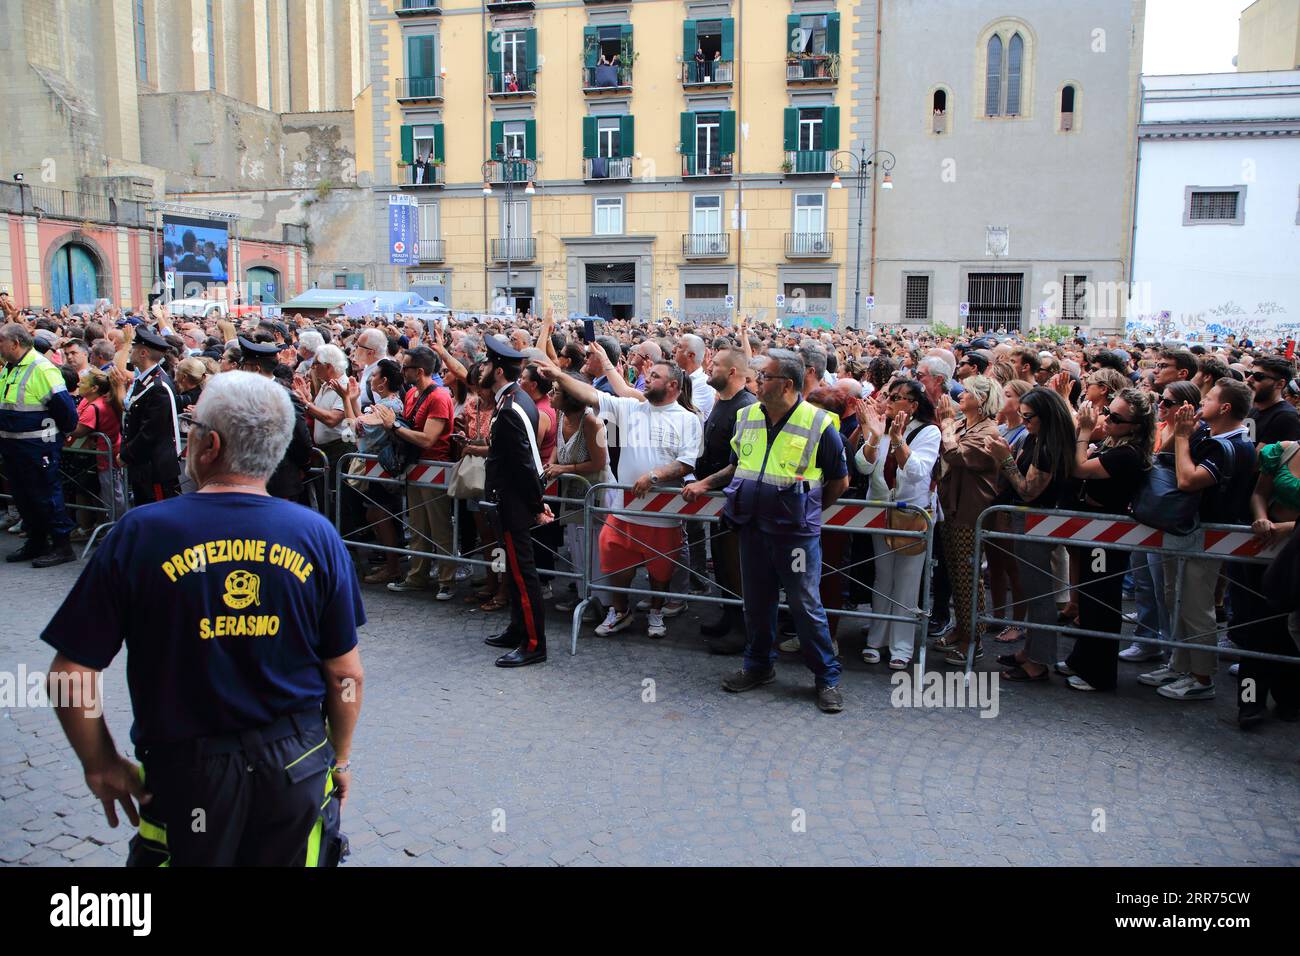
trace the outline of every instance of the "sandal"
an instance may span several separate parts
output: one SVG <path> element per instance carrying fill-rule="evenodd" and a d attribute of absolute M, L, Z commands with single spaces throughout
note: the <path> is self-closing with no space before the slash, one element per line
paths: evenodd
<path fill-rule="evenodd" d="M 897 671 L 905 671 L 910 665 L 910 661 L 895 658 L 890 660 L 889 666 L 890 670 Z"/>
<path fill-rule="evenodd" d="M 499 598 L 494 596 L 488 601 L 480 606 L 479 610 L 485 612 L 493 612 L 501 610 L 510 606 L 510 601 L 506 598 Z"/>
<path fill-rule="evenodd" d="M 931 644 L 931 649 L 940 652 L 947 652 L 960 647 L 960 642 L 955 636 L 950 638 L 942 638 L 936 641 Z"/>
<path fill-rule="evenodd" d="M 473 592 L 467 595 L 462 599 L 464 604 L 482 604 L 491 600 L 494 598 L 495 592 L 488 590 L 482 590 Z"/>
<path fill-rule="evenodd" d="M 1010 626 L 1003 629 L 993 640 L 1002 643 L 1014 643 L 1018 642 L 1024 638 L 1024 629 L 1017 626 Z"/>
<path fill-rule="evenodd" d="M 1076 602 L 1068 602 L 1065 606 L 1058 614 L 1058 622 L 1068 622 L 1077 619 L 1079 614 L 1079 608 Z"/>
<path fill-rule="evenodd" d="M 1013 668 L 1020 667 L 1022 662 L 1019 659 L 1016 652 L 1000 655 L 996 658 L 996 662 L 1000 665 Z"/>
<path fill-rule="evenodd" d="M 1022 666 L 1018 665 L 1001 672 L 1001 678 L 1013 682 L 1040 682 L 1049 680 L 1049 671 L 1045 668 L 1041 673 L 1036 676 L 1030 675 Z"/>

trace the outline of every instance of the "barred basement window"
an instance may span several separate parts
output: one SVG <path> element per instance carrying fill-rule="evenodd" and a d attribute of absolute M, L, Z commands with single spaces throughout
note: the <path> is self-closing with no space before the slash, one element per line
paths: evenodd
<path fill-rule="evenodd" d="M 1212 191 L 1192 192 L 1190 201 L 1189 218 L 1193 221 L 1232 221 L 1238 219 L 1238 191 Z"/>
<path fill-rule="evenodd" d="M 905 279 L 904 310 L 904 321 L 911 323 L 923 323 L 927 324 L 931 321 L 929 303 L 929 283 L 930 277 L 926 275 L 907 275 Z"/>
<path fill-rule="evenodd" d="M 1088 317 L 1089 305 L 1087 301 L 1087 275 L 1065 275 L 1063 284 L 1062 319 L 1067 324 L 1086 321 Z"/>

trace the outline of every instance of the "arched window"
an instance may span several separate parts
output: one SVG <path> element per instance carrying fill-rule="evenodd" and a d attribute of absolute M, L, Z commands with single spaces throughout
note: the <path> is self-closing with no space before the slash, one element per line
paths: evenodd
<path fill-rule="evenodd" d="M 1003 44 L 1000 36 L 996 34 L 988 40 L 987 54 L 986 77 L 986 102 L 985 113 L 989 116 L 1001 115 L 1001 85 Z"/>
<path fill-rule="evenodd" d="M 1021 78 L 1023 61 L 1024 45 L 1021 37 L 1018 32 L 1011 39 L 1008 49 L 1008 57 L 1006 103 L 1006 115 L 1013 116 L 1020 114 L 1021 92 Z"/>
<path fill-rule="evenodd" d="M 935 90 L 933 97 L 933 112 L 936 114 L 942 114 L 946 112 L 947 105 L 946 102 L 946 92 L 943 90 Z"/>
<path fill-rule="evenodd" d="M 944 89 L 935 89 L 932 94 L 931 102 L 932 122 L 932 132 L 936 134 L 943 134 L 949 131 L 948 120 L 949 114 L 948 91 Z"/>
<path fill-rule="evenodd" d="M 1066 85 L 1061 89 L 1060 108 L 1061 119 L 1060 126 L 1061 131 L 1069 131 L 1074 128 L 1076 92 L 1074 85 Z"/>
<path fill-rule="evenodd" d="M 86 245 L 70 241 L 55 252 L 50 264 L 51 306 L 56 311 L 66 305 L 79 304 L 93 304 L 99 296 L 101 279 L 97 258 Z"/>

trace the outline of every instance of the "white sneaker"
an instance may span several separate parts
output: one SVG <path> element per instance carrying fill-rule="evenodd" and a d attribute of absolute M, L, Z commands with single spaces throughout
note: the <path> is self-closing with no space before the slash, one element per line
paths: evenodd
<path fill-rule="evenodd" d="M 1166 664 L 1155 670 L 1138 676 L 1138 682 L 1146 686 L 1161 687 L 1179 680 L 1187 675 L 1174 670 Z"/>
<path fill-rule="evenodd" d="M 547 584 L 541 588 L 541 596 L 544 601 L 551 601 L 553 598 L 553 590 L 551 585 Z"/>
<path fill-rule="evenodd" d="M 686 601 L 669 601 L 662 606 L 661 613 L 664 618 L 670 618 L 675 617 L 681 614 L 686 610 L 687 606 Z"/>
<path fill-rule="evenodd" d="M 792 637 L 778 644 L 778 650 L 787 653 L 798 653 L 800 649 L 801 645 L 798 637 Z"/>
<path fill-rule="evenodd" d="M 1229 666 L 1228 671 L 1229 675 L 1233 677 L 1238 677 L 1239 665 L 1238 663 L 1234 663 Z"/>
<path fill-rule="evenodd" d="M 1076 690 L 1086 692 L 1091 692 L 1097 690 L 1082 678 L 1077 675 L 1073 675 L 1068 678 L 1067 683 L 1069 687 Z"/>
<path fill-rule="evenodd" d="M 1121 660 L 1139 663 L 1162 659 L 1162 652 L 1156 646 L 1149 646 L 1141 642 L 1133 642 L 1126 648 L 1120 651 L 1118 656 Z"/>
<path fill-rule="evenodd" d="M 663 617 L 661 612 L 650 610 L 648 616 L 647 632 L 649 637 L 654 638 L 662 638 L 666 636 L 666 628 Z"/>
<path fill-rule="evenodd" d="M 1136 625 L 1137 621 L 1137 611 L 1124 613 L 1121 616 L 1123 622 Z"/>
<path fill-rule="evenodd" d="M 606 637 L 623 630 L 630 626 L 634 617 L 631 611 L 625 611 L 621 616 L 615 608 L 611 607 L 601 625 L 595 627 L 595 633 L 599 636 Z"/>
<path fill-rule="evenodd" d="M 1159 687 L 1156 692 L 1166 698 L 1177 700 L 1208 700 L 1215 698 L 1216 692 L 1213 682 L 1204 685 L 1191 674 L 1187 674 L 1174 681 Z"/>
<path fill-rule="evenodd" d="M 451 600 L 456 596 L 453 585 L 441 584 L 438 588 L 435 598 L 439 601 L 447 601 Z"/>
<path fill-rule="evenodd" d="M 651 601 L 649 598 L 643 598 L 636 603 L 635 607 L 637 611 L 644 612 L 650 611 Z"/>
<path fill-rule="evenodd" d="M 1075 672 L 1070 668 L 1065 660 L 1062 660 L 1057 662 L 1055 669 L 1057 673 L 1068 678 L 1074 676 Z"/>

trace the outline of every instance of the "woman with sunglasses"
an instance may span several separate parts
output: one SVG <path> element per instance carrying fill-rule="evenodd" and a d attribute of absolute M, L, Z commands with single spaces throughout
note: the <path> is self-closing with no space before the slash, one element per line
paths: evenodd
<path fill-rule="evenodd" d="M 1154 442 L 1155 418 L 1151 397 L 1135 388 L 1127 388 L 1113 398 L 1108 407 L 1096 409 L 1087 401 L 1079 408 L 1074 473 L 1081 480 L 1078 509 L 1102 514 L 1126 514 L 1151 465 Z M 1112 549 L 1076 549 L 1079 567 L 1079 628 L 1118 635 L 1122 626 L 1122 577 L 1128 563 L 1126 552 Z M 1114 690 L 1117 680 L 1118 642 L 1107 638 L 1079 636 L 1068 659 L 1058 664 L 1057 670 L 1068 678 L 1069 687 L 1081 691 Z M 1103 436 L 1103 441 L 1093 449 L 1094 433 Z"/>
<path fill-rule="evenodd" d="M 945 662 L 964 666 L 971 641 L 976 643 L 976 660 L 983 656 L 978 634 L 971 634 L 972 604 L 977 601 L 981 612 L 985 606 L 983 586 L 975 595 L 972 574 L 975 527 L 980 515 L 995 500 L 998 490 L 998 463 L 987 453 L 987 439 L 998 437 L 995 419 L 1003 404 L 1002 390 L 996 381 L 983 376 L 973 376 L 963 381 L 964 390 L 958 402 L 963 421 L 957 422 L 953 404 L 945 394 L 936 412 L 941 431 L 941 454 L 946 470 L 939 483 L 939 500 L 943 518 L 938 528 L 942 535 L 945 559 L 953 592 L 955 627 L 951 635 L 936 642 L 935 649 L 946 653 Z"/>
<path fill-rule="evenodd" d="M 934 409 L 919 381 L 897 379 L 877 401 L 860 400 L 856 403 L 864 440 L 855 457 L 858 470 L 870 477 L 869 499 L 892 501 L 935 514 L 935 471 L 940 449 L 941 433 L 935 422 Z M 925 558 L 924 548 L 909 554 L 914 539 L 898 538 L 892 548 L 884 541 L 874 562 L 875 574 L 873 608 L 877 613 L 902 614 L 916 606 Z M 905 670 L 912 658 L 916 627 L 905 622 L 876 619 L 863 629 L 868 641 L 861 652 L 864 663 L 875 664 L 881 660 L 880 649 L 889 644 L 891 670 Z"/>
<path fill-rule="evenodd" d="M 1025 423 L 1026 437 L 1018 450 L 1001 438 L 988 441 L 989 454 L 997 461 L 1013 493 L 1011 503 L 1027 508 L 1056 508 L 1064 483 L 1073 470 L 1075 427 L 1068 404 L 1058 392 L 1044 386 L 1027 391 L 1019 401 L 1019 414 Z M 1051 572 L 1052 542 L 1026 539 L 1014 541 L 1012 555 L 1018 569 L 1028 637 L 1027 645 L 1018 652 L 1000 656 L 997 661 L 1009 668 L 1001 673 L 1004 679 L 1022 682 L 1047 681 L 1050 666 L 1057 660 L 1057 632 L 1043 629 L 1057 622 L 1054 595 L 1059 589 Z M 1016 513 L 1011 519 L 1011 530 L 1019 535 L 1025 531 L 1025 517 Z M 1004 553 L 1002 543 L 991 540 L 988 552 L 990 563 L 994 554 Z"/>

